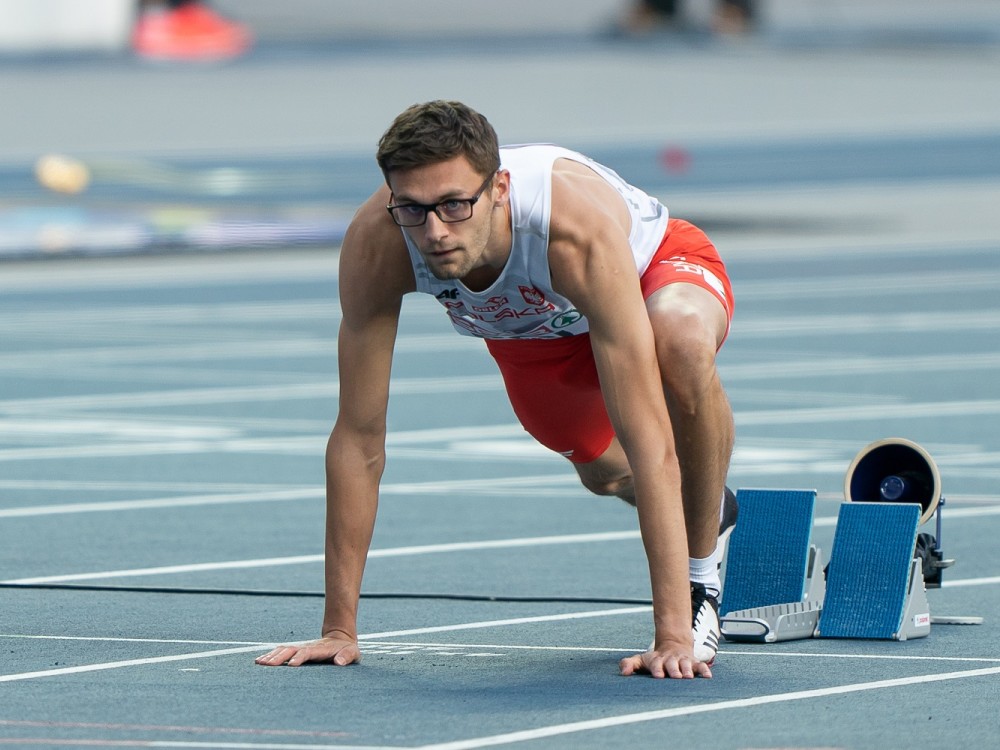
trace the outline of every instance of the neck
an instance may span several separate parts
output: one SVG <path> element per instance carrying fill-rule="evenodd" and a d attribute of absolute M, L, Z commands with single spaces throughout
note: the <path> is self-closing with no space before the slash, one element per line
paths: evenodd
<path fill-rule="evenodd" d="M 473 291 L 483 291 L 495 283 L 502 273 L 510 256 L 512 245 L 512 229 L 510 208 L 509 203 L 505 202 L 494 209 L 492 230 L 483 259 L 483 264 L 469 272 L 461 281 L 468 288 Z"/>

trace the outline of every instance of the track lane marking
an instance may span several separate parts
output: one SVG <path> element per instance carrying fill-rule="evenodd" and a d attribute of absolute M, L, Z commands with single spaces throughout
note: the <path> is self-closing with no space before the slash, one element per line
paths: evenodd
<path fill-rule="evenodd" d="M 359 641 L 416 635 L 518 625 L 634 614 L 651 612 L 649 605 L 618 608 L 482 621 L 381 632 L 359 635 Z M 276 642 L 182 654 L 142 658 L 19 673 L 0 675 L 0 683 L 21 681 L 46 677 L 78 674 L 137 666 L 177 662 L 247 653 L 275 647 Z"/>
<path fill-rule="evenodd" d="M 667 709 L 656 710 L 567 723 L 463 740 L 423 745 L 413 750 L 474 750 L 485 747 L 512 744 L 571 734 L 605 729 L 639 723 L 737 709 L 849 694 L 853 693 L 962 679 L 1000 675 L 1000 666 L 955 672 L 890 679 L 808 690 L 774 694 Z"/>
<path fill-rule="evenodd" d="M 501 549 L 523 547 L 634 540 L 640 538 L 638 530 L 618 531 L 534 537 L 526 537 L 492 540 L 421 545 L 369 550 L 368 559 L 490 549 Z M 278 566 L 322 562 L 325 556 L 321 553 L 307 555 L 205 563 L 200 563 L 36 577 L 6 580 L 1 583 L 14 584 L 35 584 L 104 579 L 119 577 L 143 576 L 220 570 Z"/>

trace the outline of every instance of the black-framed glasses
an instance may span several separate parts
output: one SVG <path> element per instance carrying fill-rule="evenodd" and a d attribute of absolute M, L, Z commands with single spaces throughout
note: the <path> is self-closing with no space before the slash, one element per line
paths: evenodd
<path fill-rule="evenodd" d="M 407 203 L 399 204 L 389 203 L 386 207 L 395 223 L 402 227 L 411 227 L 423 225 L 426 221 L 429 212 L 433 211 L 443 223 L 457 223 L 470 219 L 473 214 L 473 207 L 492 180 L 496 173 L 488 176 L 474 195 L 470 198 L 450 198 L 434 204 Z"/>

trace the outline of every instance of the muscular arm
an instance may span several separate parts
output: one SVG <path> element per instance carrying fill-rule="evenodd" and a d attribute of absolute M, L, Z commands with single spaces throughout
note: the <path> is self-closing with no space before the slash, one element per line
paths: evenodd
<path fill-rule="evenodd" d="M 553 171 L 549 259 L 554 288 L 572 301 L 589 320 L 592 346 L 607 409 L 632 471 L 639 523 L 650 572 L 653 599 L 655 636 L 653 655 L 640 662 L 622 662 L 626 674 L 639 667 L 659 676 L 665 674 L 676 677 L 710 673 L 707 666 L 693 660 L 687 542 L 681 496 L 680 475 L 657 363 L 653 334 L 641 292 L 635 264 L 628 242 L 629 218 L 619 194 L 584 166 L 560 160 Z"/>
<path fill-rule="evenodd" d="M 345 237 L 340 260 L 340 295 L 343 314 L 338 341 L 338 362 L 340 382 L 339 413 L 326 448 L 326 487 L 325 608 L 320 639 L 306 644 L 282 646 L 257 659 L 257 663 L 271 666 L 285 664 L 295 666 L 312 661 L 331 661 L 342 666 L 360 660 L 356 623 L 363 571 L 375 523 L 379 485 L 385 461 L 385 428 L 391 363 L 402 296 L 414 288 L 413 275 L 402 236 L 385 211 L 389 191 L 381 189 L 358 212 Z"/>

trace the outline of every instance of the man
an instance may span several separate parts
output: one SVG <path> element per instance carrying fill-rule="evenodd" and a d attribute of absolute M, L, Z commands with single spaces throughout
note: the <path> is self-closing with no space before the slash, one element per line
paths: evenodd
<path fill-rule="evenodd" d="M 668 29 L 680 20 L 683 3 L 679 0 L 633 0 L 618 26 L 625 34 L 642 35 L 661 29 Z M 710 24 L 710 30 L 714 33 L 722 35 L 737 35 L 744 34 L 752 30 L 755 19 L 755 0 L 716 0 L 716 9 Z"/>
<path fill-rule="evenodd" d="M 734 300 L 721 260 L 703 233 L 685 222 L 668 219 L 666 208 L 604 167 L 574 152 L 542 144 L 499 149 L 494 129 L 484 117 L 458 102 L 436 101 L 407 108 L 381 138 L 377 158 L 387 183 L 360 208 L 345 237 L 340 260 L 340 287 L 343 316 L 339 335 L 340 411 L 327 446 L 326 601 L 321 640 L 277 648 L 256 660 L 268 666 L 323 661 L 344 665 L 359 661 L 356 620 L 363 569 L 375 522 L 378 488 L 383 468 L 390 367 L 402 297 L 415 290 L 436 295 L 460 333 L 482 337 L 500 366 L 514 410 L 524 427 L 543 444 L 569 458 L 587 488 L 600 495 L 615 495 L 636 506 L 653 589 L 654 641 L 649 651 L 621 660 L 621 673 L 647 672 L 655 677 L 708 677 L 717 648 L 720 534 L 735 522 L 735 502 L 723 486 L 733 442 L 733 418 L 715 367 L 715 355 L 728 331 Z"/>

